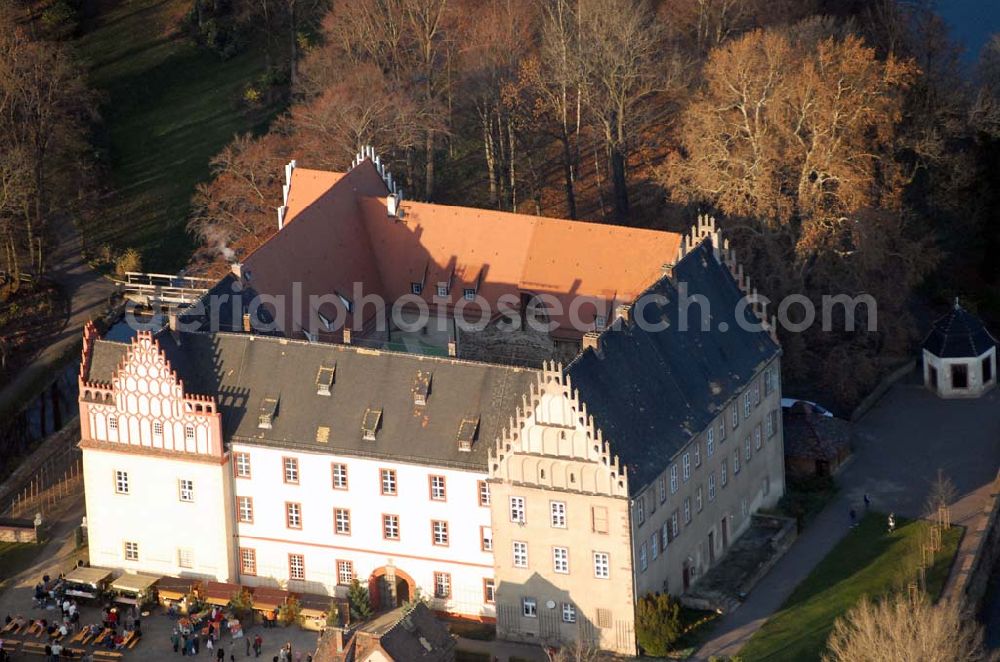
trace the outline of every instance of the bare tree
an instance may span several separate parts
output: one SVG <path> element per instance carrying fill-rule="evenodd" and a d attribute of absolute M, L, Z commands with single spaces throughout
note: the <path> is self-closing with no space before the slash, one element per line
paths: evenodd
<path fill-rule="evenodd" d="M 897 662 L 901 660 L 919 660 L 923 662 L 951 662 L 958 660 L 977 662 L 996 659 L 984 650 L 982 628 L 974 618 L 952 603 L 944 602 L 934 605 L 922 593 L 915 601 L 902 593 L 895 593 L 875 603 L 867 597 L 836 621 L 827 644 L 828 650 L 823 656 L 824 662 Z"/>

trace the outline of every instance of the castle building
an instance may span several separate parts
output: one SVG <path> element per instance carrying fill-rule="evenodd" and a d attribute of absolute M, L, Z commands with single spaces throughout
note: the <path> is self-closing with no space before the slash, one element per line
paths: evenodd
<path fill-rule="evenodd" d="M 533 365 L 416 353 L 287 334 L 182 331 L 177 325 L 121 343 L 100 339 L 91 326 L 85 332 L 80 381 L 80 417 L 92 565 L 342 596 L 355 578 L 367 584 L 374 607 L 384 611 L 422 595 L 437 612 L 494 622 L 502 638 L 553 644 L 583 638 L 611 651 L 635 653 L 635 600 L 649 592 L 685 593 L 711 565 L 724 562 L 727 549 L 747 527 L 754 510 L 774 505 L 784 492 L 780 391 L 780 350 L 758 306 L 745 304 L 751 288 L 709 219 L 701 219 L 689 237 L 660 240 L 672 252 L 645 258 L 646 245 L 616 258 L 651 275 L 645 285 L 603 292 L 615 315 L 597 330 L 559 337 L 580 347 L 566 363 L 549 358 Z M 278 276 L 251 255 L 239 276 L 264 291 L 279 288 Z M 377 201 L 381 223 L 392 200 L 356 198 L 357 183 L 346 216 Z M 325 173 L 327 192 L 365 172 L 360 166 L 342 177 Z M 305 217 L 283 214 L 279 245 Z M 559 254 L 550 260 L 571 271 L 574 258 Z M 317 214 L 316 238 L 333 221 Z M 427 208 L 427 215 L 447 218 L 450 208 Z M 439 252 L 431 254 L 427 274 L 439 268 Z M 304 180 L 292 179 L 292 191 L 305 190 Z M 565 273 L 560 283 L 581 283 Z M 607 279 L 623 277 L 609 266 Z"/>

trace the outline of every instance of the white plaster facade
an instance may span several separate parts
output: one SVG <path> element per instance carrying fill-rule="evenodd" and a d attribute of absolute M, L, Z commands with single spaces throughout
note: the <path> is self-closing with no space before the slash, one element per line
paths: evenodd
<path fill-rule="evenodd" d="M 978 397 L 996 385 L 996 348 L 994 345 L 978 357 L 941 358 L 926 349 L 923 349 L 924 383 L 927 388 L 944 398 Z M 965 374 L 965 386 L 961 386 L 961 372 Z"/>

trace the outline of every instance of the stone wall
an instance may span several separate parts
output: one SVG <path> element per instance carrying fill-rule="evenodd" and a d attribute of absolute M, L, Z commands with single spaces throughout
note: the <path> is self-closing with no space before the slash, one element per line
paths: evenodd
<path fill-rule="evenodd" d="M 25 519 L 0 519 L 0 542 L 33 543 L 37 542 L 36 530 L 31 520 Z"/>
<path fill-rule="evenodd" d="M 1000 556 L 1000 474 L 999 472 L 992 485 L 987 499 L 980 514 L 970 526 L 965 535 L 968 540 L 963 540 L 950 578 L 944 590 L 943 598 L 962 600 L 970 610 L 978 611 L 986 594 L 991 574 Z"/>

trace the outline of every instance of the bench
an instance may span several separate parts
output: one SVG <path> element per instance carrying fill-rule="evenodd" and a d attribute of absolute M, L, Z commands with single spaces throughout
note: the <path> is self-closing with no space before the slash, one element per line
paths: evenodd
<path fill-rule="evenodd" d="M 26 654 L 40 655 L 45 656 L 45 644 L 39 642 L 25 641 L 23 644 L 22 652 Z"/>
<path fill-rule="evenodd" d="M 134 647 L 138 644 L 141 639 L 141 636 L 133 636 L 130 641 L 127 642 L 126 647 L 130 650 L 134 649 Z"/>
<path fill-rule="evenodd" d="M 9 653 L 16 653 L 21 642 L 17 640 L 7 639 L 2 641 L 2 650 Z"/>
<path fill-rule="evenodd" d="M 94 660 L 100 662 L 116 662 L 122 659 L 123 655 L 121 652 L 113 651 L 94 651 L 93 656 Z"/>

